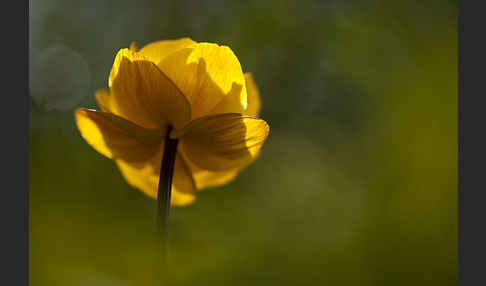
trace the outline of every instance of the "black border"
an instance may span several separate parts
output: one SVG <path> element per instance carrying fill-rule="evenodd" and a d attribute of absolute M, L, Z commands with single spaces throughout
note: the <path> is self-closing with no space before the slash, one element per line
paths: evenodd
<path fill-rule="evenodd" d="M 486 189 L 484 185 L 486 154 L 484 150 L 486 143 L 484 138 L 485 108 L 484 100 L 485 96 L 485 73 L 486 59 L 485 55 L 486 47 L 484 34 L 485 20 L 483 2 L 479 1 L 464 1 L 459 1 L 458 44 L 458 231 L 459 285 L 486 285 L 486 270 L 485 266 L 486 252 L 485 244 L 486 240 L 484 219 L 486 206 Z"/>
<path fill-rule="evenodd" d="M 2 195 L 0 211 L 2 230 L 1 236 L 2 240 L 1 257 L 3 264 L 1 274 L 0 285 L 29 285 L 29 241 L 28 237 L 29 225 L 28 215 L 29 205 L 28 197 L 29 179 L 29 134 L 28 130 L 29 114 L 28 75 L 28 51 L 29 36 L 28 32 L 29 18 L 29 1 L 11 1 L 4 7 L 1 19 L 2 39 L 2 110 L 1 114 L 2 126 L 1 138 L 3 154 L 2 161 Z"/>

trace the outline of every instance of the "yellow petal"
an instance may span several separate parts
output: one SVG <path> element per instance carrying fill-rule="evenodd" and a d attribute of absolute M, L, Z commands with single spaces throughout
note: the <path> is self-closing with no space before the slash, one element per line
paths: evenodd
<path fill-rule="evenodd" d="M 141 191 L 145 194 L 153 198 L 157 198 L 159 174 L 154 173 L 154 169 L 152 165 L 147 163 L 129 163 L 122 160 L 116 160 L 117 164 L 122 174 L 129 185 Z M 171 197 L 171 205 L 178 206 L 188 205 L 195 200 L 195 188 L 189 173 L 185 169 L 182 165 L 181 159 L 176 157 Z"/>
<path fill-rule="evenodd" d="M 180 49 L 185 47 L 196 43 L 192 39 L 188 38 L 180 38 L 182 39 L 158 41 L 148 44 L 142 48 L 139 52 L 140 53 L 156 64 L 157 64 L 164 58 L 168 55 Z"/>
<path fill-rule="evenodd" d="M 173 187 L 182 193 L 189 194 L 193 194 L 196 190 L 196 186 L 189 168 L 182 158 L 179 154 L 177 154 L 174 168 L 173 181 Z"/>
<path fill-rule="evenodd" d="M 204 43 L 198 43 L 178 50 L 165 57 L 158 65 L 161 69 L 179 88 L 189 101 L 191 105 L 191 119 L 202 117 L 211 114 L 215 114 L 223 112 L 227 113 L 234 112 L 239 113 L 247 107 L 247 97 L 245 81 L 239 61 L 230 48 L 214 44 Z M 222 105 L 217 107 L 222 101 Z"/>
<path fill-rule="evenodd" d="M 159 70 L 159 68 L 145 57 L 128 49 L 123 49 L 118 52 L 109 77 L 110 96 L 112 96 L 111 105 L 113 109 L 117 111 L 119 115 L 145 128 L 157 128 L 169 124 L 177 128 L 184 126 L 190 119 L 191 112 L 189 103 L 185 97 L 167 76 Z"/>
<path fill-rule="evenodd" d="M 267 137 L 269 132 L 269 127 L 264 120 L 238 114 L 218 114 L 205 117 L 192 121 L 187 127 L 181 130 L 175 130 L 169 135 L 174 138 L 181 138 L 179 143 L 184 149 L 185 153 L 190 160 L 201 169 L 213 171 L 219 171 L 243 168 L 254 160 Z"/>
<path fill-rule="evenodd" d="M 245 115 L 252 116 L 258 116 L 260 109 L 261 105 L 260 96 L 258 88 L 255 83 L 251 74 L 249 73 L 245 73 L 245 77 L 247 92 L 247 97 L 248 95 L 247 102 L 248 100 L 247 108 L 243 114 Z"/>
<path fill-rule="evenodd" d="M 116 159 L 120 158 L 129 161 L 142 161 L 146 160 L 155 154 L 160 147 L 162 136 L 166 130 L 146 129 L 113 114 L 86 109 L 77 109 L 75 112 L 75 118 L 77 126 L 83 138 L 95 149 L 106 157 Z"/>
<path fill-rule="evenodd" d="M 196 186 L 197 190 L 201 190 L 206 188 L 224 185 L 225 184 L 233 180 L 237 176 L 239 169 L 228 170 L 220 171 L 211 171 L 205 170 L 200 168 L 189 159 L 185 154 L 183 146 L 179 146 L 178 151 L 181 155 L 183 159 L 185 164 L 189 167 L 193 179 Z"/>
<path fill-rule="evenodd" d="M 196 184 L 198 190 L 200 190 L 211 187 L 221 186 L 226 184 L 231 181 L 236 177 L 239 172 L 239 170 L 222 171 L 218 172 L 210 171 L 203 170 L 196 167 L 193 175 L 194 180 Z"/>
<path fill-rule="evenodd" d="M 129 47 L 130 50 L 134 52 L 137 52 L 137 47 L 135 42 L 132 42 Z"/>
<path fill-rule="evenodd" d="M 95 96 L 99 107 L 101 110 L 101 111 L 108 112 L 116 114 L 118 113 L 113 112 L 113 110 L 111 106 L 111 98 L 109 93 L 110 92 L 104 89 L 100 89 L 95 92 Z"/>

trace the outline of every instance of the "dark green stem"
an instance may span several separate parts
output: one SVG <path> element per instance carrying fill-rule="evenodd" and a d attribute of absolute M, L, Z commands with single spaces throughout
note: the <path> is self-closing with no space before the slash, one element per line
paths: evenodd
<path fill-rule="evenodd" d="M 169 228 L 170 222 L 169 218 L 170 214 L 171 188 L 177 149 L 178 139 L 170 139 L 169 135 L 173 127 L 168 126 L 166 135 L 163 155 L 161 165 L 157 199 L 158 203 L 158 229 L 165 251 L 168 251 Z"/>

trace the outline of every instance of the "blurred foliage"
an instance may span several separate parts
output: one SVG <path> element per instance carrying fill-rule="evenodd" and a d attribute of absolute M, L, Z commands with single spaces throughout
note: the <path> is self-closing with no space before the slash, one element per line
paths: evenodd
<path fill-rule="evenodd" d="M 306 1 L 293 2 L 267 1 L 116 1 L 49 1 L 30 1 L 30 63 L 42 62 L 43 50 L 62 44 L 82 57 L 89 68 L 89 91 L 81 100 L 75 91 L 64 90 L 63 110 L 49 111 L 35 99 L 36 92 L 31 83 L 30 130 L 30 285 L 302 285 L 457 285 L 457 1 Z M 107 86 L 108 73 L 117 50 L 135 41 L 139 47 L 156 40 L 183 37 L 229 45 L 239 58 L 244 70 L 252 72 L 261 92 L 263 103 L 262 116 L 271 125 L 271 133 L 260 158 L 229 185 L 200 192 L 196 204 L 183 208 L 174 208 L 171 215 L 171 267 L 164 267 L 155 246 L 155 201 L 128 186 L 113 162 L 101 156 L 82 140 L 74 125 L 72 109 L 76 107 L 95 107 L 94 90 Z M 39 72 L 56 69 L 52 64 Z M 39 77 L 31 73 L 31 81 Z M 68 69 L 64 62 L 59 68 Z"/>

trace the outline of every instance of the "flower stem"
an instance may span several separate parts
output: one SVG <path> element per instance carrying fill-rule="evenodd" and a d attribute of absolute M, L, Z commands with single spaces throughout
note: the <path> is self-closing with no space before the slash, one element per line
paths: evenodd
<path fill-rule="evenodd" d="M 169 138 L 172 127 L 169 125 L 167 129 L 167 133 L 165 138 L 165 142 L 163 155 L 161 165 L 160 175 L 158 187 L 158 196 L 157 194 L 158 210 L 157 218 L 158 230 L 164 251 L 167 253 L 168 249 L 169 231 L 170 220 L 169 219 L 170 211 L 171 191 L 174 168 L 177 149 L 178 140 Z"/>

